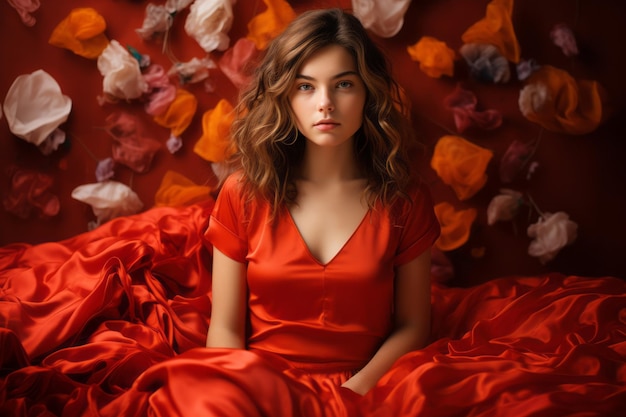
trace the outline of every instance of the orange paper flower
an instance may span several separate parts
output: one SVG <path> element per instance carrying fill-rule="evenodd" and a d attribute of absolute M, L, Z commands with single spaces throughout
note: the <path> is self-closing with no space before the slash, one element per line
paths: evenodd
<path fill-rule="evenodd" d="M 295 12 L 287 2 L 283 0 L 263 0 L 267 7 L 266 11 L 255 16 L 248 24 L 248 33 L 247 38 L 253 41 L 259 50 L 265 49 L 268 43 L 285 29 L 285 28 L 296 16 Z"/>
<path fill-rule="evenodd" d="M 496 46 L 502 55 L 511 62 L 518 63 L 520 59 L 520 49 L 511 18 L 513 9 L 513 0 L 492 0 L 487 7 L 485 17 L 468 28 L 462 35 L 462 41 L 465 43 L 490 44 Z"/>
<path fill-rule="evenodd" d="M 207 186 L 198 185 L 183 175 L 177 172 L 168 170 L 165 174 L 155 196 L 155 206 L 162 206 L 179 207 L 201 201 L 208 198 L 211 188 Z"/>
<path fill-rule="evenodd" d="M 215 108 L 204 113 L 202 121 L 203 130 L 203 134 L 194 147 L 194 152 L 206 160 L 214 162 L 222 162 L 232 154 L 230 130 L 234 117 L 234 113 L 232 105 L 226 99 L 221 99 L 218 103 Z"/>
<path fill-rule="evenodd" d="M 178 137 L 185 131 L 191 122 L 197 108 L 197 98 L 189 92 L 183 89 L 178 89 L 176 93 L 176 97 L 165 112 L 154 117 L 154 121 L 160 125 L 171 129 L 171 135 Z"/>
<path fill-rule="evenodd" d="M 460 137 L 449 135 L 440 138 L 435 147 L 431 162 L 431 166 L 437 173 L 444 183 L 451 186 L 460 200 L 465 200 L 471 197 L 485 185 L 487 179 L 486 170 L 488 164 L 493 156 L 493 152 L 472 143 Z"/>
<path fill-rule="evenodd" d="M 435 248 L 444 251 L 450 251 L 459 248 L 468 241 L 470 235 L 471 227 L 477 216 L 477 212 L 475 208 L 470 208 L 463 210 L 456 210 L 453 205 L 447 202 L 443 202 L 435 205 L 434 210 L 441 227 L 441 233 L 434 245 Z"/>
<path fill-rule="evenodd" d="M 91 59 L 96 59 L 108 45 L 109 41 L 104 32 L 106 28 L 106 23 L 103 17 L 93 8 L 78 8 L 72 10 L 66 18 L 59 23 L 53 31 L 48 41 L 51 45 L 68 49 L 78 55 Z"/>
<path fill-rule="evenodd" d="M 527 119 L 555 132 L 574 134 L 586 134 L 596 129 L 600 124 L 602 117 L 602 103 L 599 84 L 595 81 L 585 80 L 576 80 L 567 72 L 548 65 L 544 65 L 532 74 L 519 96 L 519 106 L 522 113 Z"/>
<path fill-rule="evenodd" d="M 454 62 L 455 54 L 453 50 L 448 47 L 446 43 L 429 36 L 424 36 L 415 44 L 406 48 L 412 60 L 420 62 L 420 69 L 427 75 L 434 78 L 438 78 L 444 75 L 453 76 L 454 70 Z"/>

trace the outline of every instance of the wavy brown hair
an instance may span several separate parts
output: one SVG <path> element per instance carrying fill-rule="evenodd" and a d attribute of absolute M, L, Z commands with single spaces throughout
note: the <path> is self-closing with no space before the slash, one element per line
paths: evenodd
<path fill-rule="evenodd" d="M 294 181 L 295 171 L 302 161 L 306 140 L 298 131 L 289 101 L 289 95 L 299 69 L 306 59 L 320 49 L 330 45 L 341 45 L 353 56 L 360 76 L 367 92 L 362 126 L 355 135 L 354 148 L 358 164 L 367 181 L 365 193 L 370 208 L 378 201 L 388 205 L 399 196 L 407 197 L 406 190 L 413 177 L 409 157 L 411 148 L 416 143 L 399 86 L 392 78 L 389 61 L 372 40 L 356 17 L 339 9 L 309 10 L 300 15 L 277 37 L 271 42 L 255 72 L 252 83 L 242 91 L 236 111 L 237 116 L 231 129 L 236 150 L 231 161 L 242 173 L 242 181 L 249 197 L 262 196 L 272 204 L 274 215 L 282 204 L 293 204 L 298 196 Z"/>

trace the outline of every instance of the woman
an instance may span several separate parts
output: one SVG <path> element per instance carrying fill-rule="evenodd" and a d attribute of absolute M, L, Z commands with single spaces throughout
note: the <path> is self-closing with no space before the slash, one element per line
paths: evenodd
<path fill-rule="evenodd" d="M 430 329 L 430 247 L 440 232 L 429 196 L 413 171 L 410 158 L 415 142 L 400 99 L 399 89 L 391 77 L 387 62 L 356 18 L 337 9 L 304 12 L 287 29 L 270 44 L 250 86 L 243 92 L 232 134 L 237 150 L 232 161 L 238 169 L 223 184 L 206 234 L 214 248 L 211 322 L 207 338 L 207 347 L 247 349 L 282 362 L 287 372 L 298 370 L 324 385 L 327 381 L 360 394 L 366 393 L 401 355 L 424 346 Z"/>

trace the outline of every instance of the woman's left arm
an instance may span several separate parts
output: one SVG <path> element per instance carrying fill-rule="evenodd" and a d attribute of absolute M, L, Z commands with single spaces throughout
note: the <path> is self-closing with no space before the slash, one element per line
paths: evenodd
<path fill-rule="evenodd" d="M 425 250 L 421 255 L 409 262 L 398 267 L 396 273 L 395 292 L 395 325 L 393 331 L 369 362 L 363 368 L 347 381 L 342 386 L 362 395 L 369 391 L 390 368 L 396 360 L 407 352 L 424 347 L 429 337 L 431 318 L 430 265 L 430 250 Z"/>

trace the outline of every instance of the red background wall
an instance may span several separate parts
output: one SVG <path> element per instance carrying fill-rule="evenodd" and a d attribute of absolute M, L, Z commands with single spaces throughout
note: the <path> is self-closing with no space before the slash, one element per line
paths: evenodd
<path fill-rule="evenodd" d="M 544 131 L 534 159 L 540 166 L 530 180 L 520 179 L 508 187 L 528 192 L 544 212 L 566 211 L 579 226 L 578 239 L 545 266 L 527 254 L 526 227 L 537 218 L 518 218 L 513 223 L 486 224 L 486 206 L 500 188 L 497 162 L 512 140 L 535 138 L 542 128 L 522 117 L 516 102 L 523 84 L 514 77 L 507 84 L 485 85 L 469 79 L 463 60 L 458 59 L 454 78 L 427 78 L 405 50 L 426 34 L 444 41 L 455 51 L 462 45 L 461 34 L 485 14 L 486 0 L 414 0 L 406 14 L 404 26 L 398 35 L 388 39 L 376 38 L 390 56 L 396 77 L 412 101 L 412 115 L 416 128 L 428 148 L 424 159 L 417 162 L 431 185 L 436 202 L 449 201 L 459 208 L 474 207 L 479 213 L 469 241 L 464 246 L 448 254 L 454 263 L 457 285 L 467 285 L 506 275 L 528 275 L 551 271 L 590 276 L 612 275 L 626 278 L 626 264 L 622 254 L 626 229 L 626 182 L 624 113 L 626 90 L 623 74 L 626 62 L 622 46 L 626 16 L 626 3 L 620 1 L 520 0 L 514 4 L 513 21 L 523 56 L 566 70 L 576 78 L 597 80 L 606 88 L 605 121 L 596 131 L 579 137 Z M 36 169 L 54 176 L 53 190 L 61 200 L 61 212 L 52 219 L 21 219 L 0 209 L 0 246 L 16 242 L 35 243 L 63 239 L 84 231 L 94 217 L 90 207 L 69 197 L 77 185 L 94 182 L 96 162 L 111 155 L 111 138 L 101 129 L 108 114 L 123 109 L 145 116 L 142 106 L 135 103 L 99 105 L 96 98 L 102 91 L 102 78 L 94 62 L 46 43 L 53 28 L 75 7 L 94 7 L 107 20 L 107 37 L 133 46 L 167 69 L 172 65 L 157 42 L 144 42 L 134 31 L 142 25 L 147 2 L 115 0 L 42 0 L 40 9 L 34 15 L 38 22 L 32 27 L 24 26 L 8 2 L 0 2 L 0 101 L 16 77 L 42 68 L 56 79 L 64 93 L 73 99 L 73 107 L 69 120 L 61 126 L 70 136 L 71 146 L 44 157 L 35 147 L 11 135 L 5 119 L 0 119 L 0 192 L 4 195 L 9 188 L 8 170 L 13 166 Z M 501 110 L 505 123 L 495 131 L 467 130 L 462 136 L 495 152 L 487 172 L 489 179 L 484 188 L 471 199 L 458 203 L 451 189 L 440 181 L 429 166 L 429 157 L 438 138 L 455 129 L 451 113 L 443 107 L 442 101 L 459 82 L 476 94 L 482 107 Z M 191 150 L 202 132 L 200 117 L 223 97 L 235 102 L 237 90 L 218 69 L 210 73 L 217 91 L 208 94 L 200 84 L 184 86 L 198 97 L 199 107 L 191 125 L 183 135 L 185 146 L 174 156 L 162 148 L 148 173 L 139 175 L 119 169 L 114 179 L 131 186 L 148 208 L 153 205 L 155 193 L 166 170 L 178 171 L 200 185 L 213 180 L 209 164 Z M 205 54 L 184 31 L 184 13 L 176 17 L 171 37 L 173 53 L 182 62 Z M 231 43 L 247 34 L 246 22 L 266 8 L 260 0 L 240 0 L 234 5 L 235 21 L 230 33 Z M 581 53 L 576 58 L 565 57 L 548 36 L 553 24 L 564 22 L 574 29 Z M 295 10 L 335 6 L 351 8 L 350 1 L 301 1 L 290 2 Z M 168 131 L 147 119 L 146 125 L 153 137 L 166 142 Z M 476 250 L 485 251 L 483 256 L 473 256 Z"/>

